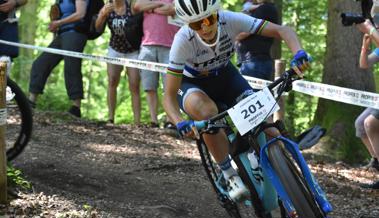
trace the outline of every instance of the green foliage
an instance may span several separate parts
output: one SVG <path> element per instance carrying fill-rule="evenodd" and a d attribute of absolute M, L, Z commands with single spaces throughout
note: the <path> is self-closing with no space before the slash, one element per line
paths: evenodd
<path fill-rule="evenodd" d="M 323 69 L 324 57 L 326 49 L 326 41 L 327 1 L 308 0 L 306 1 L 290 0 L 292 1 L 283 1 L 283 25 L 287 25 L 293 27 L 300 39 L 304 49 L 313 57 L 312 68 L 306 72 L 305 79 L 309 81 L 313 81 L 320 82 L 322 77 Z M 286 111 L 291 111 L 291 116 L 287 116 L 294 124 L 292 131 L 293 134 L 298 134 L 311 126 L 315 110 L 316 110 L 318 99 L 314 97 L 294 92 L 294 104 L 286 104 Z M 282 51 L 283 58 L 289 63 L 293 55 L 286 46 L 282 46 L 283 52 Z"/>
<path fill-rule="evenodd" d="M 327 12 L 327 1 L 321 1 L 311 0 L 305 1 L 291 0 L 289 1 L 283 1 L 283 23 L 294 27 L 302 42 L 304 47 L 314 58 L 314 62 L 312 66 L 312 70 L 307 72 L 306 79 L 312 81 L 320 81 L 323 69 L 322 65 L 325 51 L 325 41 Z M 84 85 L 85 97 L 82 103 L 82 113 L 85 118 L 97 120 L 106 120 L 108 114 L 106 97 L 108 84 L 107 79 L 106 64 L 92 61 L 84 60 L 82 69 Z M 56 111 L 66 111 L 70 105 L 66 92 L 63 75 L 63 64 L 61 63 L 52 73 L 48 80 L 44 93 L 40 98 L 38 102 L 38 108 L 43 110 Z M 292 110 L 293 116 L 289 117 L 294 123 L 294 132 L 298 133 L 310 126 L 317 103 L 317 99 L 311 96 L 295 93 L 295 100 L 293 105 L 286 105 L 286 111 Z M 116 110 L 116 122 L 131 123 L 133 120 L 133 114 L 131 108 L 131 96 L 128 87 L 127 77 L 123 75 L 118 88 L 118 102 Z M 53 3 L 50 1 L 42 0 L 38 2 L 38 15 L 34 22 L 37 22 L 36 37 L 35 45 L 46 46 L 51 42 L 53 35 L 47 31 L 49 6 Z M 101 37 L 94 41 L 89 41 L 84 52 L 99 55 L 106 55 L 108 46 L 109 32 L 108 29 Z M 223 0 L 223 7 L 229 10 L 236 11 L 240 11 L 242 5 L 242 1 L 232 0 Z M 142 122 L 148 122 L 149 118 L 149 112 L 146 101 L 145 93 L 141 92 L 142 98 Z M 16 65 L 20 62 L 29 64 L 41 53 L 34 50 L 34 55 L 33 59 L 25 60 L 21 56 L 16 61 Z M 292 57 L 286 46 L 282 46 L 283 50 L 283 58 L 289 61 Z M 27 90 L 28 80 L 22 80 L 20 81 L 22 87 Z M 161 118 L 165 115 L 161 106 L 159 112 Z M 28 74 L 28 72 L 14 72 L 17 74 Z M 162 95 L 160 88 L 160 97 Z M 26 22 L 33 22 L 29 20 Z"/>
<path fill-rule="evenodd" d="M 25 180 L 22 176 L 22 172 L 19 170 L 10 165 L 8 165 L 7 170 L 7 176 L 8 186 L 20 188 L 24 190 L 30 190 L 32 186 L 31 187 L 31 183 Z"/>

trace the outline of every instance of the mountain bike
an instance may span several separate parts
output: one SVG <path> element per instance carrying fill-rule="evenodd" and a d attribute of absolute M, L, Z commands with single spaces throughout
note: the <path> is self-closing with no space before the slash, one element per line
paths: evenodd
<path fill-rule="evenodd" d="M 32 133 L 33 121 L 32 110 L 28 99 L 20 87 L 11 79 L 7 75 L 7 100 L 6 104 L 7 110 L 6 133 L 5 137 L 6 143 L 6 150 L 7 160 L 10 161 L 17 157 L 24 149 L 27 145 L 30 139 Z M 10 72 L 10 69 L 7 70 Z"/>
<path fill-rule="evenodd" d="M 312 174 L 296 143 L 282 135 L 273 138 L 267 142 L 263 130 L 273 127 L 284 133 L 285 129 L 281 121 L 270 124 L 263 121 L 277 109 L 277 100 L 285 91 L 289 91 L 294 80 L 295 72 L 291 69 L 282 74 L 280 78 L 276 80 L 265 89 L 245 98 L 235 106 L 207 120 L 195 121 L 194 131 L 198 148 L 205 171 L 221 205 L 232 218 L 254 217 L 271 218 L 274 210 L 280 208 L 280 217 L 316 218 L 327 217 L 328 213 L 332 211 L 332 207 L 326 198 L 325 194 Z M 231 143 L 230 154 L 240 177 L 250 192 L 250 198 L 235 203 L 228 195 L 226 183 L 218 166 L 210 154 L 201 135 L 221 130 L 225 130 Z M 273 97 L 272 93 L 276 94 L 277 98 Z"/>

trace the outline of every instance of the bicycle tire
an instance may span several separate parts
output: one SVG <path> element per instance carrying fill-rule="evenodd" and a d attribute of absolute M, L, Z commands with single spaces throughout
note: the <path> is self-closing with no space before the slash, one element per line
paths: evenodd
<path fill-rule="evenodd" d="M 6 150 L 7 160 L 10 161 L 14 160 L 24 149 L 27 145 L 30 139 L 32 133 L 33 123 L 32 109 L 31 108 L 28 99 L 20 87 L 13 81 L 9 78 L 7 78 L 7 85 L 11 90 L 15 97 L 9 102 L 7 102 L 7 121 L 6 140 L 7 144 Z"/>
<path fill-rule="evenodd" d="M 221 205 L 226 211 L 230 217 L 235 218 L 245 218 L 240 216 L 240 214 L 237 206 L 235 202 L 234 202 L 222 193 L 221 192 L 217 186 L 217 181 L 218 176 L 221 172 L 217 165 L 213 160 L 211 156 L 207 147 L 203 141 L 204 140 L 196 140 L 197 145 L 199 153 L 201 158 L 202 164 L 207 176 L 210 183 L 211 183 L 212 187 L 216 193 L 217 197 L 218 200 Z"/>
<path fill-rule="evenodd" d="M 200 155 L 202 162 L 202 164 L 206 172 L 208 179 L 217 195 L 219 201 L 222 206 L 226 211 L 230 217 L 235 218 L 253 218 L 258 217 L 256 214 L 252 205 L 246 205 L 245 202 L 240 202 L 236 203 L 230 199 L 220 191 L 217 185 L 217 181 L 218 176 L 221 172 L 217 165 L 212 158 L 206 145 L 202 140 L 197 140 L 197 144 Z M 262 216 L 267 218 L 271 217 L 270 213 L 265 215 L 267 216 Z"/>
<path fill-rule="evenodd" d="M 281 146 L 277 144 L 271 144 L 268 149 L 268 157 L 272 166 L 280 180 L 294 207 L 297 213 L 300 218 L 316 218 L 320 217 L 319 212 L 317 209 L 318 207 L 309 191 L 304 182 L 300 177 L 303 174 L 294 171 L 298 171 L 296 166 L 289 159 L 284 152 Z"/>

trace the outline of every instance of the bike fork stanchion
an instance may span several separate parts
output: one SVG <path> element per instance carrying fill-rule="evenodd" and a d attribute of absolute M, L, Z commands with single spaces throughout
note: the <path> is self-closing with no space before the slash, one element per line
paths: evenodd
<path fill-rule="evenodd" d="M 265 210 L 263 206 L 262 202 L 259 197 L 259 195 L 254 186 L 251 182 L 247 182 L 247 184 L 245 184 L 248 188 L 250 192 L 251 197 L 252 205 L 254 209 L 255 215 L 259 218 L 263 218 L 265 213 L 264 214 Z M 250 178 L 246 169 L 239 156 L 233 158 L 239 170 L 239 174 L 243 181 L 250 181 Z"/>
<path fill-rule="evenodd" d="M 6 150 L 5 135 L 6 113 L 6 75 L 8 63 L 3 61 L 0 61 L 0 204 L 5 204 L 7 201 L 7 167 Z"/>

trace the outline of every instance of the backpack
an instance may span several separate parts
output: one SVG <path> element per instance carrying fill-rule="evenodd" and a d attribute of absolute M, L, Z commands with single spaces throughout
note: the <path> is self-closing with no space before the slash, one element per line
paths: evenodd
<path fill-rule="evenodd" d="M 96 20 L 97 15 L 102 7 L 104 6 L 104 1 L 102 0 L 89 0 L 87 7 L 86 13 L 84 17 L 80 23 L 75 26 L 75 30 L 81 33 L 86 34 L 89 40 L 92 40 L 97 38 L 103 33 L 101 32 L 97 32 L 95 28 L 94 28 Z M 75 0 L 72 1 L 75 3 Z"/>

